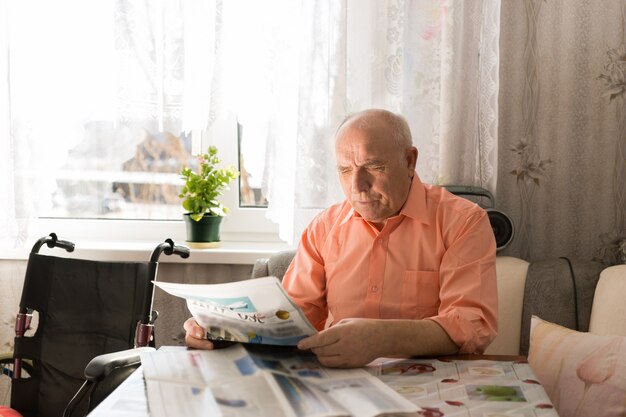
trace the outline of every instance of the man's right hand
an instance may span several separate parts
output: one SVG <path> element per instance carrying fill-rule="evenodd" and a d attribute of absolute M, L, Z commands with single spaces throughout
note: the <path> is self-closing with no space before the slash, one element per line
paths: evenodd
<path fill-rule="evenodd" d="M 193 317 L 191 317 L 185 321 L 183 326 L 186 332 L 185 339 L 185 343 L 188 347 L 197 349 L 210 350 L 214 349 L 214 346 L 212 342 L 206 339 L 206 333 L 204 329 L 200 326 L 198 324 Z"/>

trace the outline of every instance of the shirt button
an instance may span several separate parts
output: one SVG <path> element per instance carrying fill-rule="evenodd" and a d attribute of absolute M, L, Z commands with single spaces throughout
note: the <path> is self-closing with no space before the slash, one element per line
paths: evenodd
<path fill-rule="evenodd" d="M 378 291 L 378 287 L 376 286 L 372 286 L 371 289 L 371 291 L 375 293 L 376 292 Z"/>
<path fill-rule="evenodd" d="M 384 239 L 380 239 L 379 242 L 382 246 L 384 243 Z"/>

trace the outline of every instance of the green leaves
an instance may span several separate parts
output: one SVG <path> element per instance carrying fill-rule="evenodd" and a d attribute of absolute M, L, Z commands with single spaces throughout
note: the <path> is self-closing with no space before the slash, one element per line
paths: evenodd
<path fill-rule="evenodd" d="M 183 208 L 189 213 L 191 218 L 198 222 L 204 215 L 217 216 L 224 216 L 229 212 L 227 208 L 223 206 L 219 200 L 219 196 L 223 195 L 223 191 L 228 189 L 228 184 L 234 180 L 239 176 L 239 172 L 231 165 L 223 167 L 218 167 L 221 161 L 217 155 L 219 150 L 214 146 L 210 146 L 206 153 L 198 156 L 198 166 L 196 170 L 184 166 L 181 171 L 181 178 L 185 180 L 185 184 L 180 191 L 179 198 L 183 199 L 182 204 Z"/>

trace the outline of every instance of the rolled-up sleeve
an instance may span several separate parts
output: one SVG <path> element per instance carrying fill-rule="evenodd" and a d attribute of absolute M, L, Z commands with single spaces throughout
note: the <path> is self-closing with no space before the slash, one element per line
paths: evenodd
<path fill-rule="evenodd" d="M 438 323 L 458 346 L 460 353 L 482 353 L 497 335 L 497 318 L 498 310 L 495 239 L 486 213 L 484 211 L 466 218 L 463 224 L 457 225 L 451 234 L 451 241 L 442 259 L 439 273 L 440 285 L 440 304 L 437 315 L 429 318 Z"/>

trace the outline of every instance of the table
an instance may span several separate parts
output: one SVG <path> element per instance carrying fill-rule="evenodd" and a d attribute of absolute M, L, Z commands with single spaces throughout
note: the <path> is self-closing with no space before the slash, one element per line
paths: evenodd
<path fill-rule="evenodd" d="M 435 417 L 443 416 L 492 417 L 505 415 L 558 417 L 556 411 L 535 376 L 525 358 L 520 356 L 476 355 L 453 355 L 434 358 L 391 359 L 382 357 L 368 365 L 365 370 L 421 409 L 416 415 Z M 150 417 L 142 365 L 91 413 L 90 417 L 118 416 L 133 417 Z M 211 361 L 229 362 L 228 349 L 222 352 L 213 350 Z M 188 351 L 185 347 L 167 348 Z"/>

